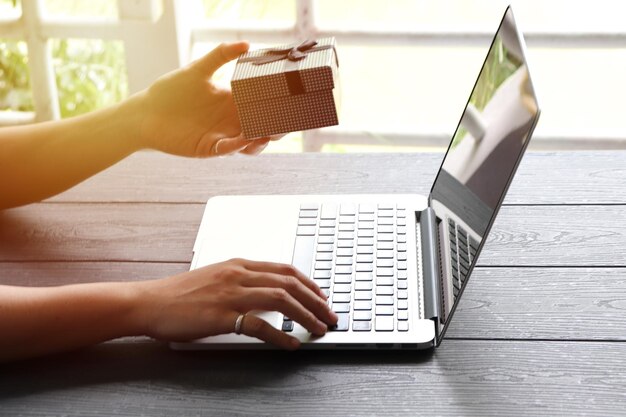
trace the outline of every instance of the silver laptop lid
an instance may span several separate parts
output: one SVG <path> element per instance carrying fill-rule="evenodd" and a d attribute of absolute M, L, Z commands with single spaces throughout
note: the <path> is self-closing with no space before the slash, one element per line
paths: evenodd
<path fill-rule="evenodd" d="M 437 323 L 437 345 L 443 336 L 503 200 L 539 117 L 539 108 L 527 65 L 524 39 L 516 25 L 512 10 L 509 5 L 500 24 L 434 183 L 429 198 L 430 205 L 436 215 L 438 223 L 441 301 Z M 451 250 L 458 233 L 466 233 L 475 247 L 468 250 L 474 252 L 474 256 L 465 254 L 469 261 L 455 259 Z M 459 270 L 466 271 L 462 278 Z M 463 249 L 458 242 L 457 250 Z"/>

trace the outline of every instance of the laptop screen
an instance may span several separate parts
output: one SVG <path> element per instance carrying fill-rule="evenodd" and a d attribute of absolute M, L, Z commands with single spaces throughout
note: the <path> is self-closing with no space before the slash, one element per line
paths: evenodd
<path fill-rule="evenodd" d="M 486 237 L 526 147 L 539 115 L 538 105 L 526 63 L 524 41 L 516 26 L 510 6 L 506 11 L 495 36 L 431 191 L 430 202 L 440 222 L 441 263 L 444 278 L 444 318 L 449 315 L 462 291 L 464 281 L 475 262 L 482 242 Z M 453 241 L 463 238 L 461 244 Z"/>

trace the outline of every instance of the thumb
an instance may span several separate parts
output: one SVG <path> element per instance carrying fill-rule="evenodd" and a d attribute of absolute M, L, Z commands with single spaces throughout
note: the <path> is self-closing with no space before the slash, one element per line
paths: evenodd
<path fill-rule="evenodd" d="M 191 66 L 197 68 L 209 77 L 219 68 L 228 62 L 238 57 L 249 50 L 249 44 L 246 40 L 233 43 L 222 43 L 203 57 L 192 63 Z"/>

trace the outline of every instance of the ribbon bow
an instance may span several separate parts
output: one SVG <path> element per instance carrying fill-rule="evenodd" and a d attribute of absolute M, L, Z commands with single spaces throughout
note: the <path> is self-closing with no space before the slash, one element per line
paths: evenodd
<path fill-rule="evenodd" d="M 317 41 L 313 40 L 306 40 L 299 45 L 294 47 L 270 49 L 266 50 L 263 55 L 257 56 L 253 56 L 239 59 L 239 62 L 250 62 L 254 65 L 263 65 L 285 59 L 294 62 L 304 59 L 308 53 L 333 48 L 333 45 L 327 45 L 317 46 Z"/>

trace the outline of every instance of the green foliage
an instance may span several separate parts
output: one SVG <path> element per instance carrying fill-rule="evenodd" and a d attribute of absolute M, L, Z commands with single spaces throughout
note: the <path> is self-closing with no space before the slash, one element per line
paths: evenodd
<path fill-rule="evenodd" d="M 30 81 L 25 42 L 21 42 L 0 40 L 0 110 L 32 111 L 33 107 L 32 96 L 30 88 Z"/>
<path fill-rule="evenodd" d="M 125 67 L 123 44 L 119 42 L 96 40 L 71 40 L 63 39 L 52 42 L 56 82 L 58 87 L 61 116 L 68 117 L 84 113 L 99 108 L 113 104 L 123 99 L 127 94 L 127 79 Z"/>
<path fill-rule="evenodd" d="M 59 98 L 59 105 L 62 118 L 80 114 L 118 102 L 128 94 L 123 43 L 115 41 L 68 39 L 54 39 L 50 43 Z M 34 111 L 28 62 L 27 47 L 24 41 L 0 39 L 0 110 Z M 63 5 L 61 0 L 47 4 L 59 8 Z M 13 7 L 18 7 L 18 1 L 12 0 Z M 75 10 L 70 7 L 73 3 L 66 4 L 71 12 Z M 103 7 L 110 3 L 102 3 Z"/>

